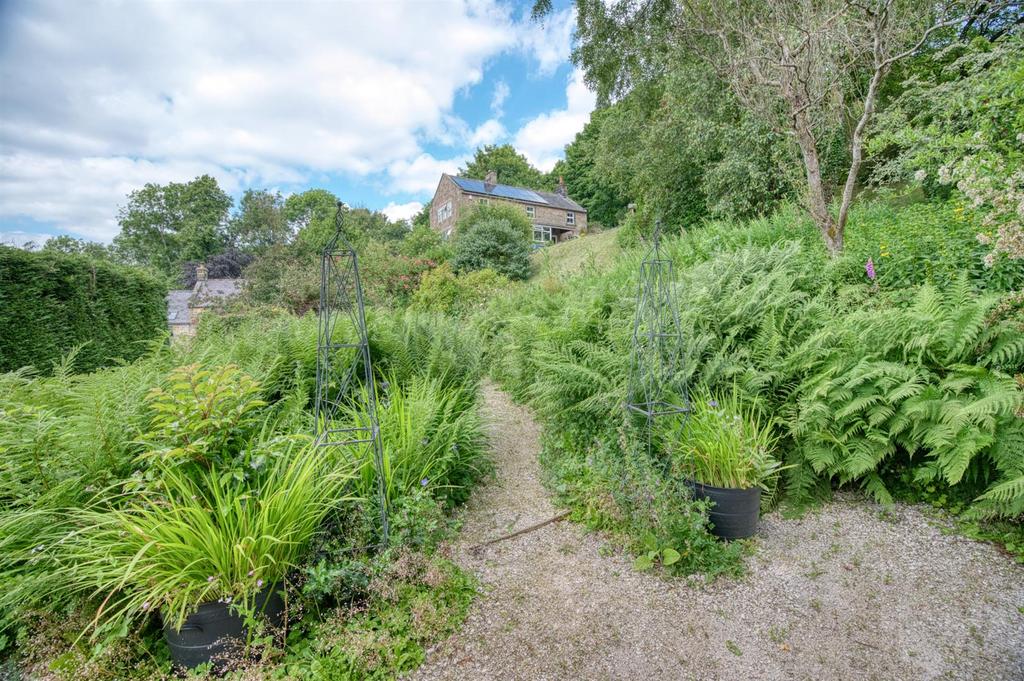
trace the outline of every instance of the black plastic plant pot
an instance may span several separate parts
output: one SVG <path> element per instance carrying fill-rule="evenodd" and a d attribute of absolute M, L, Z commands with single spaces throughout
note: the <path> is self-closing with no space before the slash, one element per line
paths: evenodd
<path fill-rule="evenodd" d="M 709 512 L 709 518 L 712 524 L 711 533 L 719 537 L 728 540 L 747 538 L 755 534 L 758 526 L 761 489 L 757 487 L 747 489 L 721 488 L 694 481 L 688 481 L 696 499 L 706 499 L 712 501 L 713 505 Z"/>
<path fill-rule="evenodd" d="M 180 630 L 176 630 L 169 622 L 164 624 L 164 637 L 169 647 L 172 661 L 175 667 L 189 670 L 209 662 L 214 672 L 219 673 L 227 667 L 229 662 L 239 657 L 245 645 L 246 631 L 243 618 L 233 610 L 229 604 L 213 601 L 202 604 L 184 621 Z M 279 626 L 283 623 L 284 603 L 279 593 L 280 586 L 276 585 L 263 590 L 255 596 L 255 609 L 273 626 Z"/>

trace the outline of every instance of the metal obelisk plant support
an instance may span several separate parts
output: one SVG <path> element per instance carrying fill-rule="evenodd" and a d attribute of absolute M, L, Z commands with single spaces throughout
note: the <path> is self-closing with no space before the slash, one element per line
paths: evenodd
<path fill-rule="evenodd" d="M 315 442 L 318 447 L 371 448 L 376 473 L 383 544 L 387 545 L 389 529 L 388 511 L 384 488 L 384 461 L 377 410 L 377 395 L 366 326 L 364 302 L 359 274 L 357 254 L 342 232 L 343 205 L 339 202 L 335 219 L 336 231 L 322 252 L 321 271 L 315 413 Z M 364 423 L 336 422 L 336 414 L 342 405 L 356 407 L 355 411 L 367 415 Z"/>
<path fill-rule="evenodd" d="M 660 243 L 661 221 L 656 223 L 652 248 L 641 263 L 632 340 L 631 363 L 626 407 L 630 413 L 644 416 L 649 447 L 654 420 L 659 417 L 685 418 L 691 409 L 683 368 L 683 340 L 673 283 L 674 273 L 672 260 L 662 253 Z"/>

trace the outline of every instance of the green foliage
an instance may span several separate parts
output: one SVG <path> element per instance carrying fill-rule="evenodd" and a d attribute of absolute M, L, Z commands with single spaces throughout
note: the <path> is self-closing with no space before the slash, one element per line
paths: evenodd
<path fill-rule="evenodd" d="M 568 195 L 588 210 L 588 227 L 596 223 L 611 226 L 617 225 L 625 211 L 628 201 L 620 186 L 612 183 L 598 162 L 598 146 L 601 136 L 601 124 L 610 109 L 597 109 L 592 113 L 589 121 L 565 149 L 565 158 L 558 161 L 549 175 L 554 178 L 564 177 Z"/>
<path fill-rule="evenodd" d="M 1011 377 L 1022 370 L 1021 320 L 1012 301 L 996 292 L 1004 285 L 983 268 L 956 272 L 977 244 L 968 230 L 949 230 L 955 211 L 945 206 L 869 207 L 853 212 L 850 254 L 831 262 L 816 245 L 817 236 L 808 221 L 789 209 L 744 225 L 718 221 L 663 244 L 675 261 L 689 385 L 706 385 L 713 392 L 734 384 L 776 419 L 785 488 L 792 500 L 824 494 L 832 484 L 857 484 L 883 502 L 890 497 L 886 480 L 889 463 L 910 460 L 916 485 L 963 486 L 973 501 L 969 512 L 980 517 L 1021 515 L 1021 388 Z M 554 283 L 544 280 L 495 300 L 476 320 L 488 347 L 487 362 L 495 379 L 548 416 L 565 458 L 580 457 L 572 474 L 603 486 L 590 451 L 595 441 L 612 441 L 609 429 L 621 417 L 640 250 L 623 253 L 615 267 L 602 274 L 591 271 Z M 865 275 L 863 254 L 872 242 L 897 243 L 905 222 L 927 243 L 943 244 L 942 252 L 907 247 L 890 269 L 888 257 L 879 259 L 879 274 L 874 284 Z M 581 508 L 590 508 L 598 492 L 586 491 L 576 497 Z"/>
<path fill-rule="evenodd" d="M 121 360 L 131 360 L 146 352 L 146 342 L 162 337 L 166 329 L 166 285 L 141 271 L 95 260 L 83 255 L 68 255 L 52 251 L 32 252 L 0 246 L 0 372 L 28 366 L 45 372 L 64 355 L 79 347 L 75 356 L 77 369 L 87 371 Z"/>
<path fill-rule="evenodd" d="M 149 184 L 128 194 L 126 205 L 120 208 L 117 219 L 122 230 L 114 240 L 114 246 L 128 261 L 152 267 L 169 275 L 173 275 L 179 263 L 186 260 L 201 260 L 223 249 L 226 244 L 226 226 L 232 200 L 218 185 L 215 179 L 207 174 L 186 183 Z"/>
<path fill-rule="evenodd" d="M 725 85 L 708 70 L 683 57 L 672 61 L 662 78 L 638 89 L 600 114 L 600 131 L 593 143 L 594 167 L 591 174 L 616 194 L 634 201 L 652 218 L 661 218 L 670 232 L 688 228 L 708 217 L 747 217 L 767 212 L 780 200 L 792 194 L 791 178 L 779 170 L 791 160 L 787 140 L 743 111 Z M 576 144 L 588 141 L 578 136 Z"/>
<path fill-rule="evenodd" d="M 453 269 L 459 272 L 490 269 L 511 279 L 523 280 L 529 277 L 531 271 L 529 257 L 531 246 L 532 227 L 524 214 L 514 206 L 506 205 L 480 206 L 460 217 L 457 226 L 454 252 L 451 262 Z"/>
<path fill-rule="evenodd" d="M 756 404 L 746 405 L 735 388 L 728 392 L 713 395 L 708 389 L 698 389 L 692 394 L 691 410 L 687 418 L 678 420 L 671 428 L 665 442 L 677 471 L 702 483 L 724 488 L 746 489 L 758 486 L 772 494 L 782 466 L 773 454 L 777 438 L 773 431 L 773 423 L 765 417 Z"/>
<path fill-rule="evenodd" d="M 124 508 L 92 507 L 70 512 L 72 531 L 52 549 L 52 568 L 67 585 L 55 587 L 64 595 L 84 591 L 103 601 L 97 619 L 112 623 L 159 609 L 165 620 L 176 626 L 201 602 L 223 599 L 244 610 L 261 587 L 280 582 L 295 564 L 329 512 L 345 499 L 345 485 L 352 472 L 314 447 L 294 447 L 273 458 L 260 482 L 251 487 L 235 485 L 214 467 L 194 479 L 175 469 L 161 466 L 159 484 L 154 491 L 133 495 Z"/>
<path fill-rule="evenodd" d="M 146 403 L 153 414 L 150 429 L 141 439 L 147 450 L 143 456 L 167 463 L 196 463 L 207 469 L 230 462 L 243 448 L 258 421 L 254 412 L 267 404 L 258 398 L 260 385 L 232 364 L 212 369 L 203 369 L 197 364 L 176 368 L 167 378 L 167 387 L 155 387 L 147 394 Z"/>
<path fill-rule="evenodd" d="M 436 266 L 436 261 L 420 257 L 412 257 L 393 252 L 381 242 L 372 241 L 364 247 L 359 262 L 364 292 L 368 302 L 383 305 L 405 306 L 419 286 L 423 276 Z"/>
<path fill-rule="evenodd" d="M 267 307 L 277 307 L 301 315 L 318 306 L 320 281 L 319 260 L 311 249 L 297 247 L 275 246 L 262 253 L 245 271 L 245 287 L 242 298 L 250 304 Z"/>
<path fill-rule="evenodd" d="M 533 167 L 523 155 L 517 152 L 511 144 L 489 145 L 477 149 L 472 160 L 467 163 L 465 167 L 458 170 L 458 176 L 483 180 L 491 170 L 497 173 L 499 183 L 541 190 L 550 189 L 549 183 L 542 172 Z"/>
<path fill-rule="evenodd" d="M 41 250 L 69 254 L 81 254 L 97 260 L 110 261 L 116 260 L 116 254 L 111 248 L 100 243 L 75 238 L 68 235 L 58 235 L 47 240 Z"/>
<path fill-rule="evenodd" d="M 508 278 L 490 269 L 484 269 L 456 275 L 446 263 L 424 275 L 413 297 L 412 305 L 413 309 L 446 314 L 456 316 L 464 316 L 482 307 L 489 299 L 508 286 Z"/>
<path fill-rule="evenodd" d="M 290 195 L 284 202 L 283 215 L 290 228 L 296 235 L 296 240 L 314 254 L 323 248 L 335 232 L 335 219 L 339 198 L 326 189 L 311 189 L 300 193 Z"/>
<path fill-rule="evenodd" d="M 287 243 L 292 234 L 284 213 L 284 200 L 279 192 L 248 189 L 242 196 L 237 213 L 232 217 L 227 226 L 228 238 L 235 247 L 248 252 L 259 252 L 275 245 Z"/>
<path fill-rule="evenodd" d="M 429 212 L 425 224 L 414 222 L 414 228 L 401 243 L 399 247 L 401 254 L 408 257 L 425 259 L 441 263 L 447 260 L 450 255 L 450 248 L 438 231 L 429 227 Z"/>
<path fill-rule="evenodd" d="M 424 661 L 427 649 L 453 634 L 465 619 L 476 590 L 471 576 L 443 558 L 405 550 L 387 553 L 378 561 L 362 570 L 372 578 L 367 580 L 368 598 L 362 607 L 348 611 L 340 611 L 325 622 L 312 625 L 284 660 L 282 671 L 292 678 L 312 678 L 341 681 L 369 679 L 385 680 L 414 669 Z"/>
<path fill-rule="evenodd" d="M 876 180 L 915 179 L 931 194 L 947 194 L 954 184 L 964 200 L 964 208 L 978 218 L 978 240 L 992 248 L 984 260 L 988 266 L 1005 261 L 1001 254 L 1018 261 L 1024 259 L 1024 216 L 1020 207 L 1024 197 L 1024 177 L 1019 170 L 1024 164 L 1024 140 L 1019 133 L 1024 127 L 1024 38 L 1010 36 L 994 44 L 982 38 L 938 52 L 933 58 L 933 69 L 913 71 L 893 109 L 880 121 L 880 133 L 873 143 L 876 150 L 888 152 L 891 157 L 876 170 Z"/>
<path fill-rule="evenodd" d="M 88 676 L 101 665 L 113 676 L 148 678 L 170 670 L 151 612 L 159 610 L 176 622 L 202 599 L 228 599 L 245 611 L 256 591 L 299 574 L 311 583 L 295 605 L 308 613 L 279 652 L 267 638 L 266 659 L 286 659 L 283 669 L 307 670 L 321 658 L 342 659 L 385 676 L 421 658 L 423 649 L 461 621 L 473 592 L 467 577 L 446 561 L 429 559 L 427 572 L 396 577 L 390 570 L 400 553 L 352 554 L 351 547 L 376 540 L 374 485 L 366 483 L 367 458 L 340 459 L 307 445 L 309 432 L 316 358 L 316 318 L 261 312 L 207 315 L 191 344 L 154 345 L 148 354 L 131 363 L 88 374 L 72 375 L 73 356 L 62 361 L 52 377 L 41 378 L 24 371 L 0 375 L 0 612 L 3 636 L 19 636 L 19 662 L 63 676 Z M 472 329 L 437 315 L 392 313 L 370 309 L 368 316 L 374 361 L 383 375 L 381 414 L 391 434 L 386 444 L 394 542 L 429 553 L 452 529 L 446 509 L 467 497 L 468 487 L 486 466 L 477 393 L 481 366 L 478 343 Z M 381 657 L 355 639 L 312 639 L 330 631 L 320 625 L 353 631 L 388 630 L 415 654 Z M 339 616 L 317 609 L 326 604 L 348 604 L 354 609 Z M 382 588 L 409 589 L 410 600 L 393 600 Z M 73 641 L 85 629 L 95 634 L 89 643 Z M 364 488 L 370 499 L 345 501 Z"/>
<path fill-rule="evenodd" d="M 469 485 L 479 476 L 486 445 L 480 416 L 476 407 L 476 385 L 447 385 L 442 377 L 434 378 L 416 377 L 401 384 L 393 377 L 385 383 L 389 387 L 381 396 L 378 418 L 383 442 L 385 498 L 390 502 L 408 495 L 418 488 L 428 488 L 436 498 L 458 503 L 467 499 Z M 372 457 L 366 454 L 355 484 L 359 495 L 369 499 L 377 492 L 377 477 L 372 465 Z M 368 414 L 346 407 L 338 416 L 339 420 L 352 425 L 369 426 Z"/>

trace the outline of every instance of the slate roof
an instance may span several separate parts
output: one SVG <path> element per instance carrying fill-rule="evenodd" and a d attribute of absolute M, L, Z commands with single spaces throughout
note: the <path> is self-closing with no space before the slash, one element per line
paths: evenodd
<path fill-rule="evenodd" d="M 204 282 L 197 282 L 195 289 L 173 290 L 169 291 L 167 297 L 167 322 L 172 325 L 179 324 L 186 325 L 190 323 L 189 309 L 193 307 L 198 308 L 207 307 L 218 302 L 236 295 L 241 292 L 242 279 L 226 278 L 210 279 Z"/>
<path fill-rule="evenodd" d="M 198 281 L 196 286 L 192 293 L 192 307 L 205 307 L 236 295 L 241 292 L 241 279 L 233 278 L 221 278 L 219 279 L 209 279 L 205 281 Z"/>
<path fill-rule="evenodd" d="M 167 297 L 167 322 L 172 325 L 179 324 L 189 325 L 188 301 L 192 294 L 192 290 L 187 289 L 183 290 L 169 290 Z"/>
<path fill-rule="evenodd" d="M 485 196 L 490 196 L 535 204 L 578 212 L 587 213 L 586 209 L 574 201 L 557 193 L 545 192 L 502 184 L 489 184 L 482 180 L 452 176 L 453 181 L 464 191 Z"/>

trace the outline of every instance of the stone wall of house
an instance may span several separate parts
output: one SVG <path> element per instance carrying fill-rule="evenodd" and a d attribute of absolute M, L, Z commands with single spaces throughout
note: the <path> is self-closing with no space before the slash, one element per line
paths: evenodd
<path fill-rule="evenodd" d="M 430 222 L 431 228 L 444 234 L 454 227 L 458 218 L 460 203 L 464 203 L 466 196 L 449 176 L 444 175 L 432 200 Z M 444 220 L 438 220 L 438 212 L 450 200 L 452 205 L 452 213 L 450 217 Z"/>
<path fill-rule="evenodd" d="M 586 212 L 574 211 L 575 221 L 575 225 L 568 225 L 566 222 L 566 216 L 567 210 L 549 207 L 535 206 L 535 218 L 531 221 L 537 224 L 547 225 L 564 229 L 573 229 L 577 235 L 586 227 Z"/>

